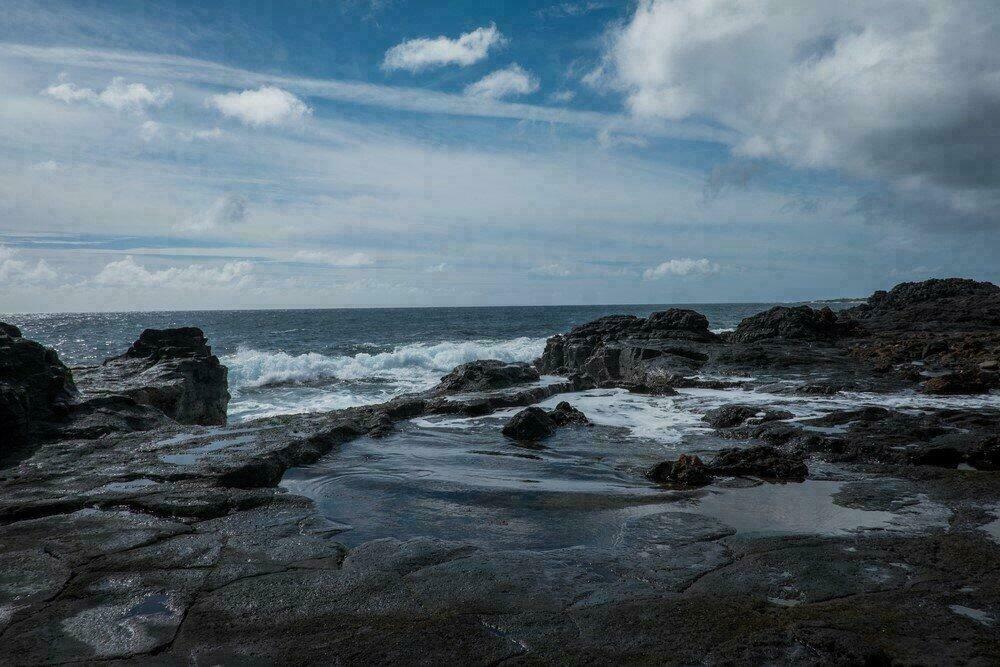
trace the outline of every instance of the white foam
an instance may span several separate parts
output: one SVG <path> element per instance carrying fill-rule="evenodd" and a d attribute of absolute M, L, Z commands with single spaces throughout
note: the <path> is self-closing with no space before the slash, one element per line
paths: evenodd
<path fill-rule="evenodd" d="M 235 387 L 261 387 L 278 384 L 309 384 L 330 380 L 359 380 L 371 378 L 402 381 L 430 386 L 459 364 L 481 359 L 529 362 L 538 357 L 544 349 L 545 339 L 523 337 L 509 340 L 448 342 L 427 345 L 422 343 L 400 346 L 390 352 L 362 353 L 351 356 L 327 356 L 316 353 L 293 355 L 283 352 L 262 351 L 243 348 L 221 360 L 230 368 L 230 384 Z"/>

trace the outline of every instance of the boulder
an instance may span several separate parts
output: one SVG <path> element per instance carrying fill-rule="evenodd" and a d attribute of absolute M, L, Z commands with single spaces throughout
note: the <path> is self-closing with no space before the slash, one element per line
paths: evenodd
<path fill-rule="evenodd" d="M 729 404 L 707 411 L 702 420 L 708 422 L 713 428 L 729 428 L 749 423 L 758 424 L 789 419 L 795 416 L 789 411 L 764 408 L 758 406 L 739 404 Z"/>
<path fill-rule="evenodd" d="M 34 442 L 40 434 L 49 430 L 51 423 L 64 419 L 67 407 L 78 395 L 70 369 L 63 364 L 55 351 L 34 341 L 23 338 L 17 327 L 3 323 L 0 327 L 0 430 L 3 435 L 0 451 L 1 459 Z"/>
<path fill-rule="evenodd" d="M 807 476 L 808 470 L 801 455 L 794 453 L 787 453 L 770 446 L 762 445 L 745 448 L 729 448 L 720 450 L 709 466 L 712 473 L 735 476 L 751 476 L 769 480 L 800 481 Z"/>
<path fill-rule="evenodd" d="M 540 376 L 537 370 L 529 364 L 504 362 L 499 360 L 479 360 L 457 366 L 451 373 L 443 377 L 435 392 L 443 394 L 448 393 L 497 390 L 520 384 L 538 381 Z"/>
<path fill-rule="evenodd" d="M 198 328 L 186 327 L 174 329 L 144 331 L 139 338 L 123 355 L 106 360 L 100 367 L 77 370 L 80 385 L 87 395 L 119 395 L 131 398 L 138 403 L 156 408 L 175 421 L 184 424 L 225 425 L 229 398 L 227 369 L 211 351 L 203 332 Z"/>
<path fill-rule="evenodd" d="M 551 410 L 548 414 L 556 426 L 565 426 L 570 424 L 591 425 L 591 423 L 584 413 L 565 401 L 561 401 L 552 412 Z"/>
<path fill-rule="evenodd" d="M 675 461 L 664 461 L 651 468 L 647 473 L 647 477 L 655 482 L 678 487 L 693 488 L 708 485 L 712 480 L 712 476 L 708 468 L 699 457 L 692 455 L 682 455 Z"/>
<path fill-rule="evenodd" d="M 861 332 L 859 325 L 852 321 L 839 320 L 830 308 L 825 307 L 818 311 L 804 305 L 795 307 L 777 306 L 741 321 L 730 337 L 731 342 L 742 343 L 750 343 L 768 340 L 829 341 L 857 335 Z"/>
<path fill-rule="evenodd" d="M 934 377 L 924 382 L 922 386 L 922 392 L 926 394 L 937 395 L 987 394 L 997 384 L 994 376 L 977 371 L 962 371 Z"/>
<path fill-rule="evenodd" d="M 502 429 L 502 434 L 515 440 L 528 441 L 538 440 L 552 435 L 557 425 L 544 409 L 537 407 L 530 407 L 517 413 Z"/>

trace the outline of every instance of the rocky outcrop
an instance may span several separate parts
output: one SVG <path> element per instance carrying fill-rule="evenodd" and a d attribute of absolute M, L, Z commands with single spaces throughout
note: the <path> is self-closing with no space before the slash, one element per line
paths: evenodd
<path fill-rule="evenodd" d="M 899 330 L 929 331 L 942 330 L 969 330 L 995 328 L 1000 326 L 1000 287 L 991 283 L 958 278 L 949 278 L 899 284 L 889 291 L 877 291 L 868 299 L 867 303 L 841 312 L 841 319 L 862 322 L 865 327 L 874 331 Z"/>
<path fill-rule="evenodd" d="M 77 376 L 81 388 L 87 394 L 95 396 L 119 395 L 129 397 L 139 404 L 154 407 L 172 419 L 183 424 L 221 425 L 226 423 L 226 413 L 229 399 L 227 369 L 211 352 L 203 332 L 199 328 L 187 327 L 174 329 L 144 331 L 136 342 L 122 355 L 106 360 L 100 367 L 78 369 Z"/>
<path fill-rule="evenodd" d="M 684 454 L 680 456 L 677 460 L 665 461 L 658 464 L 647 472 L 647 477 L 654 482 L 680 488 L 694 488 L 704 486 L 712 482 L 712 476 L 708 468 L 698 456 Z"/>
<path fill-rule="evenodd" d="M 515 414 L 502 429 L 502 434 L 517 441 L 536 441 L 552 435 L 556 428 L 573 424 L 590 426 L 590 422 L 582 412 L 564 401 L 559 403 L 554 410 L 546 411 L 539 407 L 530 407 Z"/>
<path fill-rule="evenodd" d="M 857 323 L 850 320 L 840 320 L 828 306 L 817 311 L 805 305 L 795 307 L 777 306 L 757 315 L 744 319 L 737 327 L 730 337 L 731 341 L 739 343 L 750 343 L 774 339 L 794 341 L 830 341 L 861 334 L 861 328 Z"/>
<path fill-rule="evenodd" d="M 931 378 L 923 383 L 922 390 L 924 394 L 941 395 L 962 395 L 987 393 L 992 389 L 1000 386 L 997 375 L 993 373 L 987 373 L 976 370 L 951 373 Z"/>
<path fill-rule="evenodd" d="M 717 475 L 750 476 L 767 480 L 784 481 L 801 481 L 807 476 L 808 470 L 802 455 L 792 452 L 785 452 L 774 447 L 763 445 L 744 448 L 729 448 L 720 450 L 709 466 L 712 472 Z"/>
<path fill-rule="evenodd" d="M 458 366 L 450 373 L 442 378 L 441 382 L 435 389 L 435 393 L 444 394 L 485 391 L 502 389 L 525 383 L 536 382 L 540 379 L 539 373 L 533 366 L 523 363 L 510 363 L 498 360 L 478 360 Z"/>
<path fill-rule="evenodd" d="M 717 335 L 708 330 L 708 320 L 702 314 L 686 309 L 669 309 L 643 318 L 627 315 L 604 317 L 575 328 L 568 333 L 550 338 L 541 357 L 536 363 L 542 372 L 557 373 L 578 372 L 599 384 L 621 383 L 647 387 L 651 391 L 668 386 L 672 379 L 696 372 L 708 358 L 703 346 L 719 341 Z"/>
<path fill-rule="evenodd" d="M 23 338 L 17 327 L 3 323 L 0 327 L 0 441 L 0 460 L 14 456 L 53 428 L 53 423 L 65 419 L 68 404 L 72 403 L 78 394 L 70 370 L 60 361 L 56 352 L 34 341 Z"/>
<path fill-rule="evenodd" d="M 746 424 L 760 424 L 768 422 L 790 419 L 794 416 L 791 412 L 750 405 L 738 404 L 729 404 L 710 410 L 703 416 L 703 420 L 715 428 L 727 428 L 739 426 Z"/>

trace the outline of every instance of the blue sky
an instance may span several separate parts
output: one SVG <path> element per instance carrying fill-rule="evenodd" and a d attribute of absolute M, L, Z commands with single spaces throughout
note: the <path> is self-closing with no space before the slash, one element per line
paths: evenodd
<path fill-rule="evenodd" d="M 864 294 L 906 280 L 955 274 L 996 281 L 1000 192 L 1000 56 L 994 46 L 999 12 L 990 2 L 884 1 L 820 7 L 765 0 L 670 0 L 489 3 L 419 2 L 49 2 L 0 0 L 0 247 L 0 311 L 742 301 L 792 300 Z"/>

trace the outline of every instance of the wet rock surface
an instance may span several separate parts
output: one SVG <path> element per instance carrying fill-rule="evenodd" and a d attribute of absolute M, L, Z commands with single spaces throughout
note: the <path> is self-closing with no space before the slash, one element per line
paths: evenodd
<path fill-rule="evenodd" d="M 770 338 L 743 343 L 714 336 L 694 311 L 675 310 L 650 318 L 606 318 L 551 341 L 539 365 L 544 373 L 564 369 L 576 377 L 542 385 L 535 379 L 485 390 L 489 369 L 451 387 L 367 407 L 262 419 L 235 425 L 185 425 L 167 411 L 125 391 L 169 368 L 190 380 L 185 367 L 213 368 L 205 341 L 190 333 L 142 336 L 128 353 L 81 383 L 83 397 L 73 395 L 72 382 L 41 346 L 26 346 L 5 326 L 0 341 L 46 371 L 33 396 L 55 397 L 38 403 L 16 402 L 29 381 L 7 366 L 0 379 L 1 419 L 58 425 L 0 471 L 0 649 L 5 664 L 112 663 L 124 664 L 373 663 L 482 664 L 513 663 L 992 664 L 1000 660 L 1000 587 L 995 576 L 1000 546 L 992 527 L 1000 518 L 1000 412 L 995 404 L 918 393 L 929 375 L 911 379 L 874 368 L 854 338 Z M 630 458 L 629 443 L 578 396 L 551 409 L 529 408 L 532 421 L 552 426 L 548 460 L 518 452 L 520 492 L 478 490 L 471 501 L 501 508 L 522 501 L 533 511 L 577 510 L 624 516 L 609 539 L 532 548 L 408 535 L 351 541 L 347 527 L 326 517 L 311 500 L 278 487 L 288 469 L 328 459 L 336 467 L 340 450 L 364 439 L 373 456 L 396 437 L 423 457 L 420 441 L 407 441 L 401 425 L 443 416 L 462 420 L 589 389 L 601 382 L 679 388 L 656 398 L 665 412 L 688 392 L 742 392 L 698 423 L 712 453 L 681 455 L 649 471 L 650 462 Z M 989 324 L 993 289 L 950 282 L 946 287 L 908 288 L 864 316 L 864 346 L 885 333 L 886 312 L 951 306 L 935 322 L 937 336 L 948 329 L 940 323 Z M 631 492 L 532 493 L 532 466 L 566 467 L 573 461 L 585 489 L 599 470 Z M 844 388 L 905 388 L 923 401 L 840 409 L 834 400 Z M 973 357 L 937 348 L 927 350 L 929 362 L 961 373 Z M 801 506 L 813 503 L 832 528 L 777 528 L 802 522 Z M 805 395 L 830 401 L 820 414 L 803 414 L 790 405 Z M 747 367 L 762 379 L 734 381 L 705 374 Z M 448 479 L 435 498 L 453 509 L 459 492 Z M 731 477 L 803 482 L 792 484 L 731 483 Z M 482 528 L 507 536 L 519 528 L 513 521 Z M 765 387 L 767 403 L 746 403 L 746 396 Z M 913 348 L 910 329 L 890 337 Z M 988 305 L 975 316 L 970 290 Z M 408 483 L 374 476 L 386 489 Z M 596 438 L 609 449 L 588 453 Z"/>
<path fill-rule="evenodd" d="M 199 328 L 188 327 L 173 329 L 144 331 L 136 342 L 122 355 L 108 359 L 99 367 L 78 369 L 75 374 L 82 390 L 89 395 L 117 395 L 129 397 L 137 403 L 158 409 L 168 417 L 182 424 L 220 425 L 226 423 L 226 410 L 230 396 L 228 391 L 227 370 L 212 353 L 203 332 Z"/>
<path fill-rule="evenodd" d="M 530 407 L 515 414 L 504 426 L 502 430 L 503 435 L 519 441 L 536 441 L 550 436 L 555 432 L 556 428 L 573 424 L 582 425 L 591 425 L 585 414 L 564 401 L 558 404 L 555 409 L 548 411 L 538 407 Z"/>
<path fill-rule="evenodd" d="M 475 391 L 485 391 L 508 388 L 520 384 L 539 381 L 539 373 L 533 366 L 523 363 L 510 363 L 497 360 L 480 360 L 460 365 L 442 379 L 435 393 L 453 393 Z"/>

